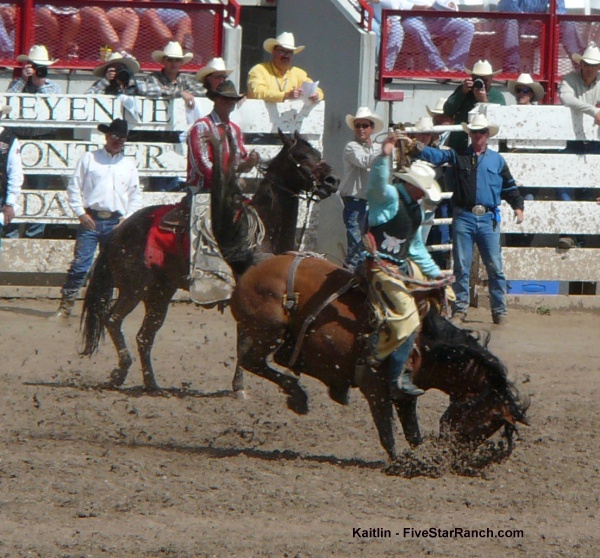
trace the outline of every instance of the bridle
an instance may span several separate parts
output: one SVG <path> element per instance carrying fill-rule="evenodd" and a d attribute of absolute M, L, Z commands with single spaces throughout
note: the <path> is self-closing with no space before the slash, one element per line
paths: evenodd
<path fill-rule="evenodd" d="M 299 142 L 295 140 L 287 151 L 287 156 L 303 181 L 311 184 L 311 189 L 304 189 L 300 192 L 294 194 L 301 198 L 303 197 L 310 202 L 314 201 L 315 197 L 320 189 L 320 181 L 317 174 L 314 172 L 321 170 L 323 166 L 327 164 L 325 160 L 321 158 L 314 167 L 310 169 L 300 163 L 294 155 L 293 150 Z"/>

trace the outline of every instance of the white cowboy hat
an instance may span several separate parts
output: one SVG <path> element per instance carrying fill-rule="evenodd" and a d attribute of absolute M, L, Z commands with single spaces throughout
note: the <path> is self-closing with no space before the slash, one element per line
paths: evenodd
<path fill-rule="evenodd" d="M 496 75 L 503 70 L 494 71 L 491 64 L 486 60 L 478 60 L 474 65 L 472 70 L 466 69 L 466 73 L 473 75 L 484 77 Z"/>
<path fill-rule="evenodd" d="M 426 107 L 428 114 L 432 117 L 436 116 L 437 115 L 443 115 L 444 113 L 444 105 L 447 100 L 448 99 L 442 97 L 436 101 L 436 103 L 433 109 L 430 109 L 427 105 Z"/>
<path fill-rule="evenodd" d="M 433 118 L 429 117 L 422 117 L 417 120 L 414 126 L 415 130 L 411 133 L 433 133 L 432 129 L 434 126 Z"/>
<path fill-rule="evenodd" d="M 489 131 L 489 137 L 493 137 L 497 134 L 499 130 L 499 125 L 489 122 L 484 114 L 476 114 L 470 123 L 462 123 L 461 125 L 464 131 L 468 133 L 471 131 L 477 130 L 488 129 Z"/>
<path fill-rule="evenodd" d="M 93 70 L 93 75 L 97 77 L 104 77 L 107 68 L 112 65 L 117 64 L 122 64 L 126 66 L 128 70 L 134 74 L 140 71 L 140 66 L 136 59 L 130 56 L 124 57 L 120 52 L 112 52 L 107 59 L 107 60 Z"/>
<path fill-rule="evenodd" d="M 49 66 L 59 61 L 58 59 L 50 60 L 48 52 L 46 47 L 42 45 L 33 45 L 30 49 L 28 55 L 22 54 L 17 57 L 17 61 L 22 62 L 30 62 L 36 65 L 43 66 Z"/>
<path fill-rule="evenodd" d="M 227 69 L 223 58 L 219 57 L 215 57 L 209 61 L 206 65 L 199 70 L 196 75 L 196 81 L 202 82 L 206 76 L 214 72 L 222 72 L 229 76 L 234 70 Z"/>
<path fill-rule="evenodd" d="M 393 173 L 396 177 L 415 186 L 424 192 L 426 198 L 435 204 L 441 202 L 441 195 L 442 191 L 439 185 L 435 179 L 435 170 L 428 164 L 424 161 L 415 161 L 406 172 Z"/>
<path fill-rule="evenodd" d="M 545 93 L 543 86 L 539 83 L 534 81 L 530 74 L 526 73 L 523 73 L 518 76 L 517 80 L 508 80 L 507 87 L 511 94 L 515 95 L 516 93 L 515 88 L 520 85 L 530 88 L 534 94 L 534 101 L 539 101 L 544 97 Z"/>
<path fill-rule="evenodd" d="M 582 55 L 576 53 L 572 54 L 572 60 L 578 63 L 585 62 L 591 65 L 596 65 L 600 64 L 600 50 L 594 43 L 590 43 Z"/>
<path fill-rule="evenodd" d="M 270 38 L 265 40 L 263 44 L 264 50 L 272 54 L 274 47 L 279 46 L 288 50 L 292 50 L 296 54 L 304 50 L 305 46 L 296 46 L 294 36 L 291 32 L 284 32 L 275 38 Z"/>
<path fill-rule="evenodd" d="M 189 53 L 184 54 L 181 45 L 176 41 L 170 41 L 164 48 L 163 50 L 157 50 L 153 52 L 151 56 L 154 61 L 158 63 L 162 63 L 165 57 L 178 59 L 182 60 L 184 64 L 188 62 L 193 58 L 193 54 L 188 52 Z"/>
<path fill-rule="evenodd" d="M 359 119 L 363 119 L 371 121 L 374 125 L 373 129 L 372 134 L 376 134 L 382 130 L 384 126 L 383 121 L 381 117 L 371 112 L 368 107 L 359 107 L 357 111 L 356 115 L 347 114 L 345 118 L 346 123 L 350 129 L 354 130 L 354 124 L 355 120 Z"/>

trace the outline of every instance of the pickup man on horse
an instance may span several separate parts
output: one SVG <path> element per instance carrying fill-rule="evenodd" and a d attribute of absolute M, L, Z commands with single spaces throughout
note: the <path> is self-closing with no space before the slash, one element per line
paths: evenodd
<path fill-rule="evenodd" d="M 377 361 L 382 362 L 387 358 L 390 384 L 390 395 L 393 400 L 408 396 L 419 396 L 425 392 L 413 384 L 406 365 L 414 343 L 420 323 L 417 305 L 405 282 L 410 272 L 411 263 L 416 264 L 423 275 L 429 278 L 443 279 L 444 275 L 425 247 L 422 239 L 421 228 L 424 212 L 419 200 L 424 197 L 435 203 L 441 200 L 441 190 L 434 178 L 434 169 L 422 162 L 414 162 L 408 171 L 394 174 L 403 182 L 395 184 L 389 184 L 390 157 L 396 143 L 396 135 L 390 134 L 382 143 L 382 154 L 373 163 L 367 194 L 369 209 L 369 238 L 371 247 L 367 265 L 371 299 L 383 315 L 382 325 L 371 337 L 371 351 Z"/>

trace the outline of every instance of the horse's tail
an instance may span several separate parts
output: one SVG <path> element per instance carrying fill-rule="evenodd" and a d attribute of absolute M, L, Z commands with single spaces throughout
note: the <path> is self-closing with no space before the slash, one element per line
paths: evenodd
<path fill-rule="evenodd" d="M 109 313 L 114 285 L 114 280 L 110 269 L 107 249 L 102 249 L 95 263 L 91 273 L 89 283 L 84 301 L 80 325 L 82 332 L 83 349 L 80 351 L 80 355 L 92 355 L 98 348 L 100 340 L 103 336 L 106 323 Z"/>

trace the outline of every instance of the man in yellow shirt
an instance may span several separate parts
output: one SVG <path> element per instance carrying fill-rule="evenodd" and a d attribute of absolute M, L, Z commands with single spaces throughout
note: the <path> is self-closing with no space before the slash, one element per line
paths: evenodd
<path fill-rule="evenodd" d="M 302 51 L 305 46 L 296 46 L 293 34 L 289 32 L 283 32 L 276 38 L 271 38 L 264 41 L 263 48 L 273 56 L 270 61 L 255 65 L 248 74 L 248 99 L 260 99 L 272 102 L 281 102 L 288 99 L 298 99 L 305 95 L 313 102 L 318 102 L 324 98 L 323 91 L 314 84 L 305 71 L 292 65 L 293 55 Z"/>

